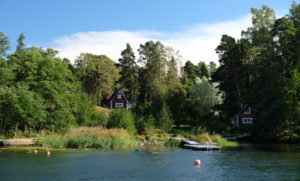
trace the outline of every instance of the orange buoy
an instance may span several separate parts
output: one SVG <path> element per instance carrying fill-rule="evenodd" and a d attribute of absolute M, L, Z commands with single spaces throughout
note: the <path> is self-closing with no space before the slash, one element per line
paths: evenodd
<path fill-rule="evenodd" d="M 47 157 L 50 157 L 50 153 L 51 155 L 50 151 L 47 151 Z"/>
<path fill-rule="evenodd" d="M 36 154 L 39 152 L 37 150 L 33 150 L 33 153 Z"/>
<path fill-rule="evenodd" d="M 201 163 L 201 161 L 199 160 L 195 160 L 194 163 L 194 165 L 200 165 Z"/>

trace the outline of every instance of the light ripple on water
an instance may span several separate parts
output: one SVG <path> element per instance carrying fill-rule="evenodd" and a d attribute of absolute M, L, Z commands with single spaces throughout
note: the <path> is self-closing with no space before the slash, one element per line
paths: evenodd
<path fill-rule="evenodd" d="M 53 151 L 50 158 L 46 157 L 45 153 L 39 153 L 36 155 L 23 152 L 0 152 L 0 170 L 1 180 L 86 180 L 300 180 L 300 162 L 299 147 L 293 152 L 289 147 L 289 152 L 285 151 L 273 151 L 269 148 L 259 147 L 248 145 L 239 150 L 203 151 L 196 151 L 185 149 L 150 149 L 105 151 L 97 150 Z M 192 163 L 196 158 L 201 160 L 200 169 Z"/>

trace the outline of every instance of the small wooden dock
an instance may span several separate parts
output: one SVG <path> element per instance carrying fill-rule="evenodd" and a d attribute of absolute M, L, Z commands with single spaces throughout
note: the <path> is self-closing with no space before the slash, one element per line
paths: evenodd
<path fill-rule="evenodd" d="M 220 150 L 221 148 L 220 146 L 210 145 L 199 145 L 201 144 L 196 145 L 184 144 L 183 147 L 188 148 L 195 150 Z"/>
<path fill-rule="evenodd" d="M 15 139 L 0 140 L 0 146 L 33 146 L 35 141 L 38 139 L 36 138 L 13 138 Z"/>
<path fill-rule="evenodd" d="M 219 150 L 222 148 L 219 146 L 207 144 L 199 144 L 199 143 L 192 140 L 186 139 L 187 138 L 182 138 L 183 147 L 186 148 L 196 150 Z"/>

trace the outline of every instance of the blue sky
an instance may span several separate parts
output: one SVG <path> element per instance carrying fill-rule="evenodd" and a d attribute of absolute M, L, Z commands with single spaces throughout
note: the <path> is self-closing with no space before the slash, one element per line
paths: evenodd
<path fill-rule="evenodd" d="M 237 38 L 241 30 L 251 25 L 250 7 L 259 8 L 264 4 L 274 9 L 279 16 L 281 16 L 288 13 L 292 0 L 180 0 L 107 0 L 103 1 L 97 0 L 5 0 L 0 0 L 1 17 L 0 26 L 0 31 L 6 34 L 9 38 L 11 42 L 12 50 L 16 48 L 16 41 L 21 31 L 26 34 L 25 44 L 46 47 L 50 47 L 60 50 L 60 57 L 67 57 L 73 60 L 82 52 L 89 52 L 97 54 L 106 54 L 116 60 L 127 42 L 131 43 L 134 49 L 138 49 L 138 45 L 150 39 L 159 40 L 165 44 L 174 48 L 180 51 L 184 60 L 189 59 L 196 63 L 201 60 L 207 61 L 212 60 L 216 61 L 218 56 L 214 55 L 214 48 L 217 46 L 222 34 L 228 34 Z"/>

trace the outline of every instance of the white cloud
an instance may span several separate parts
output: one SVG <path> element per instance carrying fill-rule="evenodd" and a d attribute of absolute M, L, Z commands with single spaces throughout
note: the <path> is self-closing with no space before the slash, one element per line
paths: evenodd
<path fill-rule="evenodd" d="M 132 31 L 115 31 L 93 32 L 82 32 L 62 37 L 57 38 L 54 42 L 53 48 L 60 52 L 59 56 L 68 58 L 73 62 L 81 52 L 87 52 L 95 54 L 104 54 L 116 61 L 120 58 L 120 53 L 125 48 L 126 43 L 130 43 L 136 54 L 136 57 L 138 57 L 137 49 L 139 48 L 139 45 L 144 43 L 149 40 L 160 40 L 165 45 L 170 46 L 179 51 L 185 60 L 190 60 L 196 64 L 201 60 L 206 62 L 213 61 L 217 62 L 218 58 L 217 54 L 215 52 L 215 48 L 219 45 L 222 34 L 227 34 L 236 38 L 240 38 L 240 34 L 242 30 L 246 30 L 251 24 L 251 16 L 247 15 L 239 19 L 232 21 L 210 24 L 201 24 L 192 26 L 180 32 L 160 32 L 148 30 Z"/>

